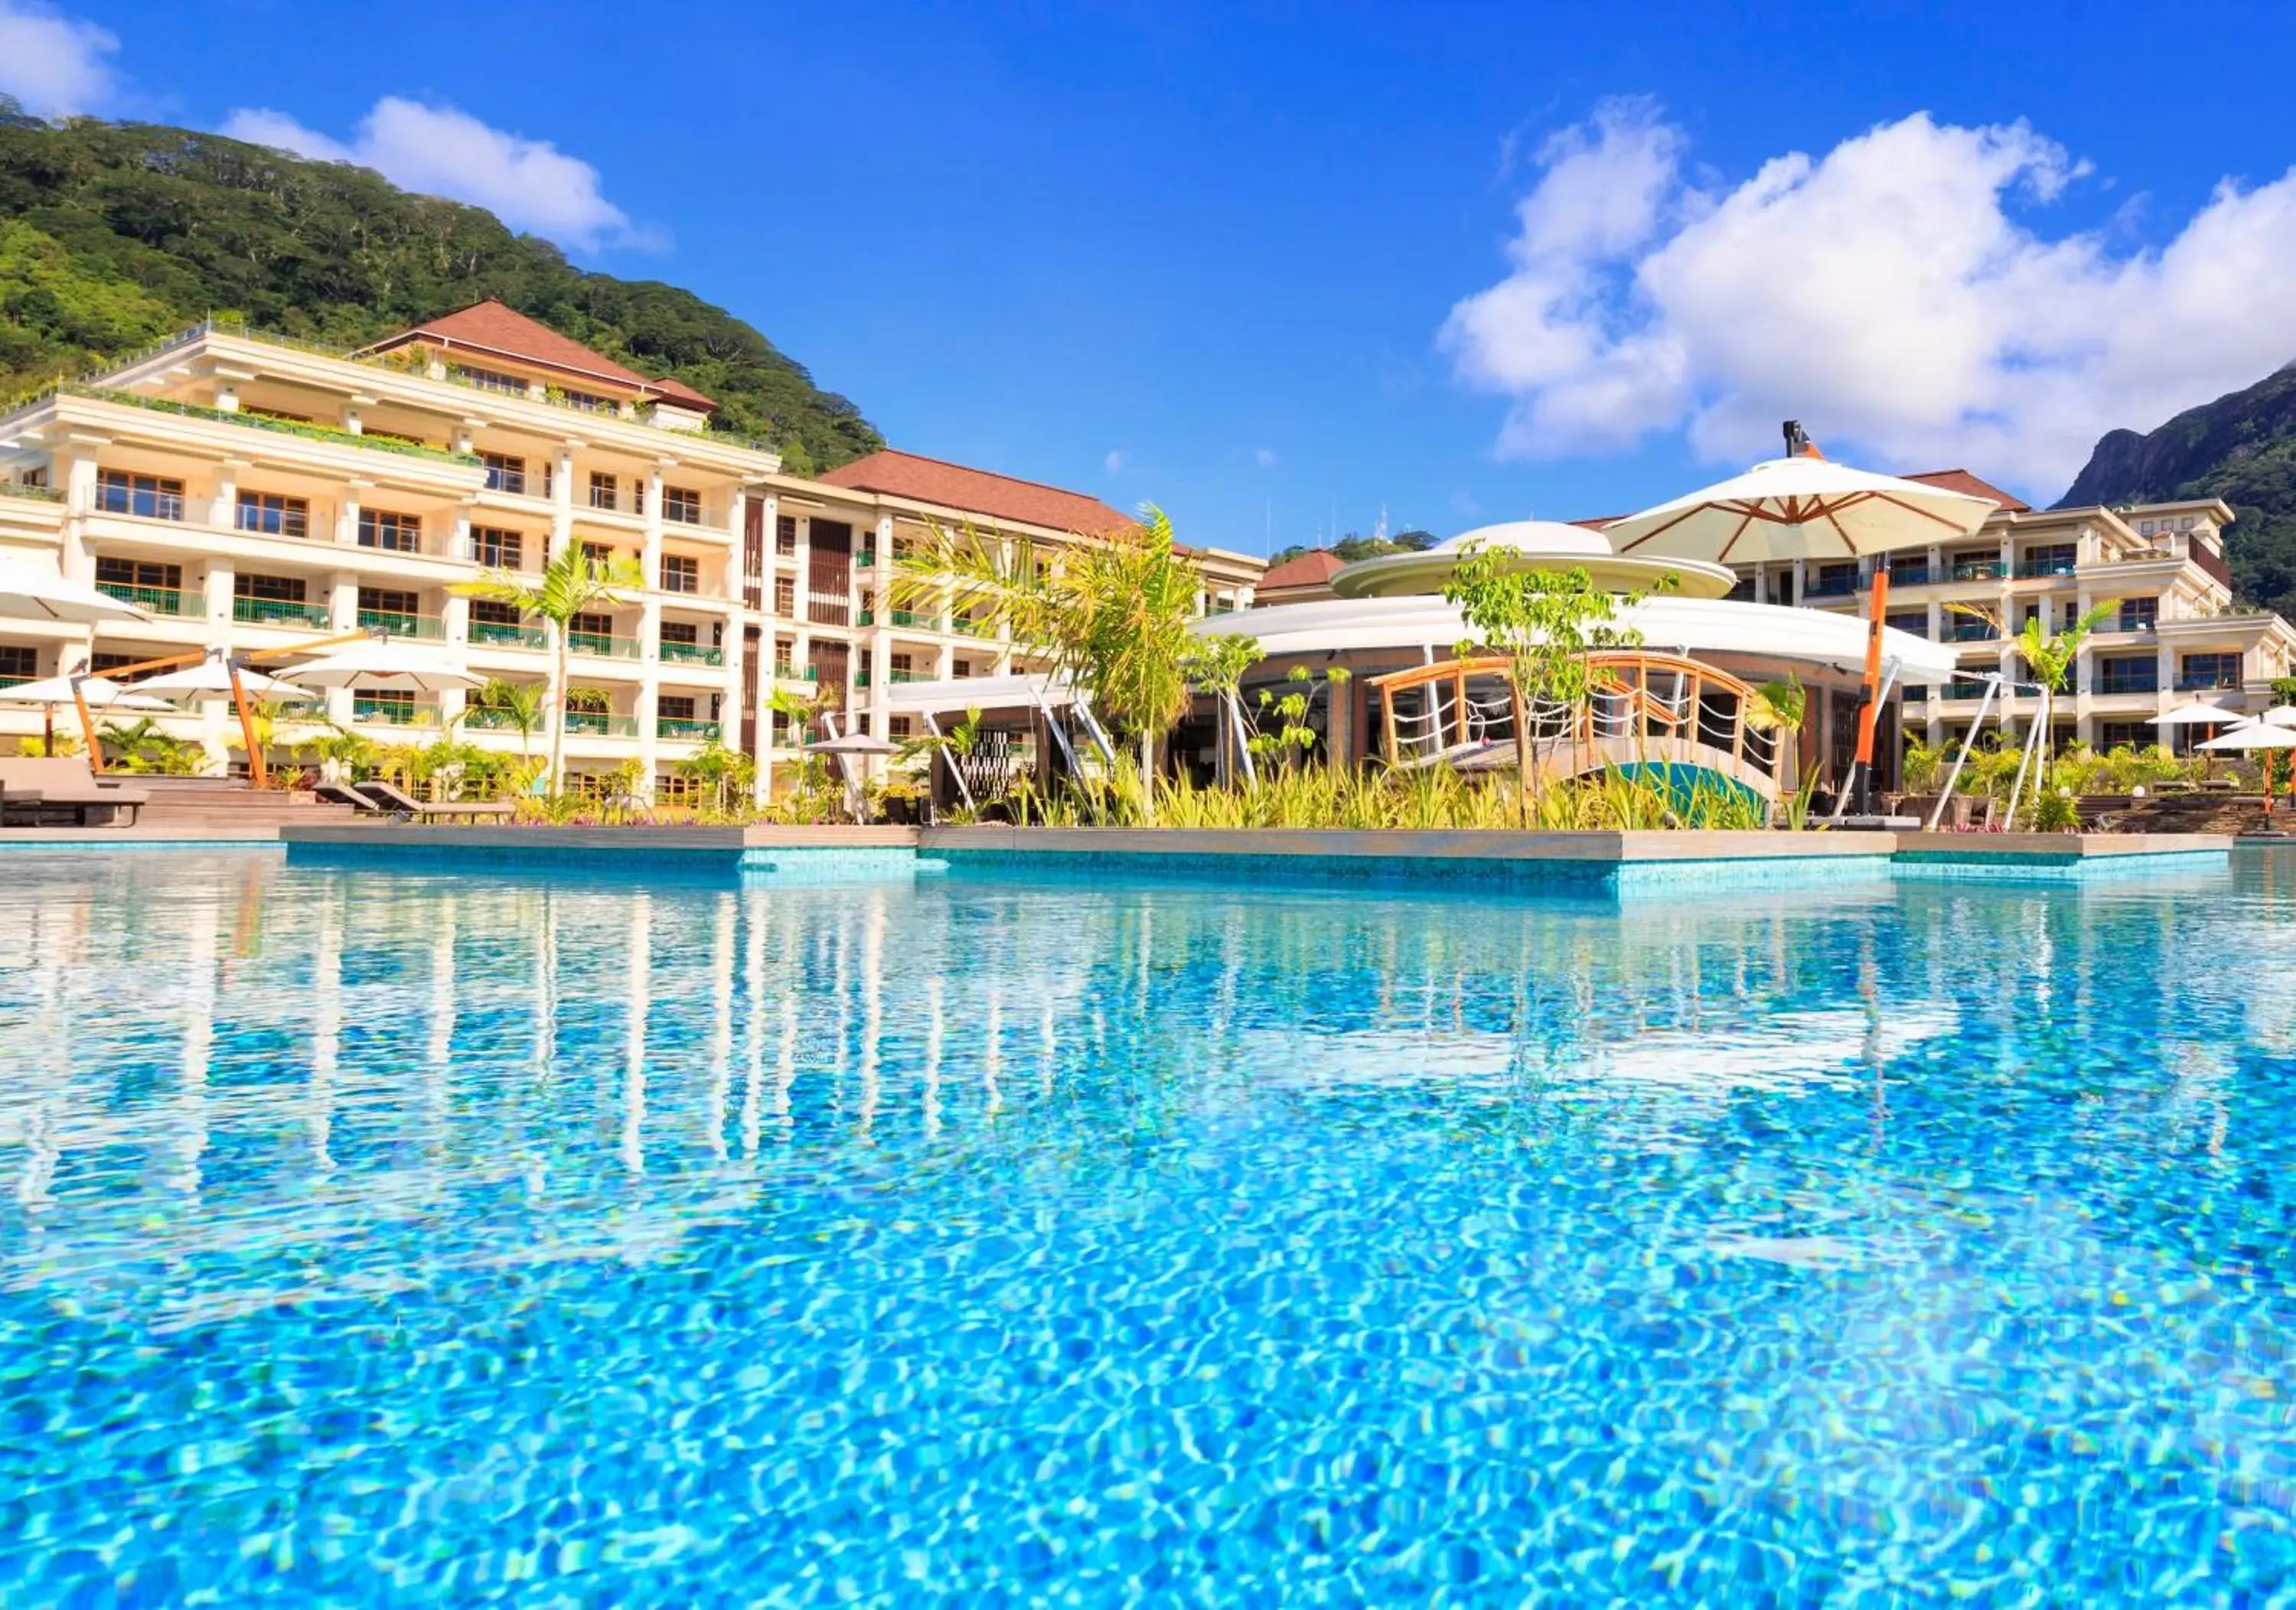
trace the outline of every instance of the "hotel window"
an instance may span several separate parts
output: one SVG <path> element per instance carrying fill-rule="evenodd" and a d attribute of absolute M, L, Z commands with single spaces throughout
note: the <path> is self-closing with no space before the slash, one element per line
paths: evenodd
<path fill-rule="evenodd" d="M 114 586 L 180 593 L 182 585 L 182 566 L 111 557 L 98 557 L 95 567 L 95 581 L 101 586 Z"/>
<path fill-rule="evenodd" d="M 108 470 L 100 471 L 96 493 L 96 509 L 101 511 L 179 521 L 184 519 L 184 484 L 180 479 Z"/>
<path fill-rule="evenodd" d="M 306 539 L 309 535 L 309 510 L 307 499 L 243 490 L 237 494 L 235 524 L 238 530 Z"/>
<path fill-rule="evenodd" d="M 912 736 L 912 718 L 906 715 L 893 715 L 888 719 L 888 737 L 897 740 L 905 740 Z"/>
<path fill-rule="evenodd" d="M 2098 724 L 2098 748 L 2107 751 L 2122 748 L 2147 749 L 2154 747 L 2159 741 L 2158 731 L 2145 723 L 2106 722 Z"/>
<path fill-rule="evenodd" d="M 381 722 L 390 724 L 413 724 L 415 708 L 415 695 L 411 690 L 360 690 L 355 698 L 354 718 Z"/>
<path fill-rule="evenodd" d="M 660 720 L 693 721 L 696 716 L 695 701 L 693 696 L 657 695 L 657 715 Z"/>
<path fill-rule="evenodd" d="M 781 577 L 775 582 L 775 612 L 783 616 L 791 616 L 794 614 L 795 597 L 793 578 Z"/>
<path fill-rule="evenodd" d="M 594 470 L 588 477 L 588 502 L 591 508 L 612 511 L 620 508 L 619 481 L 616 476 Z"/>
<path fill-rule="evenodd" d="M 692 556 L 663 555 L 658 590 L 669 593 L 699 593 L 699 560 Z"/>
<path fill-rule="evenodd" d="M 581 545 L 584 558 L 589 564 L 602 568 L 612 566 L 616 557 L 616 551 L 611 545 L 586 541 Z"/>
<path fill-rule="evenodd" d="M 527 489 L 526 463 L 524 458 L 492 453 L 481 453 L 480 456 L 485 468 L 487 489 L 523 495 Z"/>
<path fill-rule="evenodd" d="M 419 599 L 415 592 L 361 586 L 357 591 L 357 610 L 361 625 L 393 625 L 407 627 L 419 617 Z"/>
<path fill-rule="evenodd" d="M 663 519 L 688 525 L 702 524 L 701 499 L 698 491 L 692 488 L 665 486 L 662 489 Z"/>
<path fill-rule="evenodd" d="M 572 646 L 606 651 L 611 649 L 613 639 L 613 617 L 603 613 L 586 613 L 574 616 L 570 622 L 569 641 Z"/>
<path fill-rule="evenodd" d="M 1886 618 L 1886 623 L 1890 627 L 1908 633 L 1917 637 L 1927 637 L 1929 627 L 1929 618 L 1927 610 L 1890 614 Z"/>
<path fill-rule="evenodd" d="M 2062 543 L 2034 547 L 2027 551 L 2021 568 L 2021 574 L 2028 576 L 2061 576 L 2075 574 L 2079 552 L 2077 543 Z"/>
<path fill-rule="evenodd" d="M 523 396 L 529 394 L 529 383 L 519 376 L 468 365 L 456 364 L 450 367 L 447 372 L 455 380 L 481 390 Z"/>
<path fill-rule="evenodd" d="M 666 622 L 660 625 L 660 639 L 664 643 L 676 643 L 699 646 L 698 627 L 694 623 Z"/>
<path fill-rule="evenodd" d="M 562 393 L 566 405 L 583 412 L 595 413 L 614 413 L 619 412 L 619 405 L 615 399 L 604 396 L 570 389 Z"/>
<path fill-rule="evenodd" d="M 263 601 L 300 603 L 306 601 L 306 584 L 302 578 L 240 572 L 234 577 L 234 598 Z"/>
<path fill-rule="evenodd" d="M 2183 655 L 2180 664 L 2179 686 L 2186 690 L 2211 690 L 2238 688 L 2243 681 L 2242 656 L 2237 652 L 2204 652 Z"/>
<path fill-rule="evenodd" d="M 953 676 L 956 678 L 966 678 L 972 675 L 972 661 L 960 658 L 953 661 Z"/>
<path fill-rule="evenodd" d="M 779 516 L 776 520 L 775 535 L 775 552 L 781 555 L 794 555 L 797 544 L 797 521 L 794 516 Z"/>
<path fill-rule="evenodd" d="M 1822 564 L 1818 567 L 1815 583 L 1809 591 L 1819 596 L 1841 596 L 1856 593 L 1859 581 L 1859 568 L 1855 562 Z"/>
<path fill-rule="evenodd" d="M 418 517 L 388 511 L 362 509 L 359 515 L 357 535 L 358 545 L 384 551 L 414 553 L 421 552 L 421 523 Z"/>
<path fill-rule="evenodd" d="M 2123 632 L 2144 632 L 2154 630 L 2157 625 L 2159 599 L 2155 596 L 2126 599 L 2121 601 L 2116 628 Z"/>
<path fill-rule="evenodd" d="M 2139 535 L 2144 536 L 2151 536 L 2156 534 L 2158 522 L 2149 519 L 2140 521 L 2138 527 Z"/>
<path fill-rule="evenodd" d="M 2147 655 L 2141 658 L 2100 658 L 2095 665 L 2093 691 L 2099 694 L 2136 693 L 2151 693 L 2158 691 L 2158 665 L 2155 657 Z"/>
<path fill-rule="evenodd" d="M 481 626 L 516 628 L 522 625 L 521 612 L 513 605 L 488 600 L 474 600 L 470 606 L 470 620 L 473 627 Z M 501 634 L 497 633 L 482 637 L 480 641 L 500 641 Z M 480 637 L 474 631 L 473 637 Z"/>
<path fill-rule="evenodd" d="M 522 534 L 514 530 L 475 526 L 471 532 L 472 557 L 475 562 L 493 568 L 515 570 L 522 567 Z"/>
<path fill-rule="evenodd" d="M 891 654 L 889 658 L 889 670 L 897 673 L 906 673 L 912 670 L 913 665 L 912 656 L 907 652 Z"/>
<path fill-rule="evenodd" d="M 12 686 L 36 680 L 37 676 L 37 648 L 30 645 L 0 645 L 0 684 Z"/>

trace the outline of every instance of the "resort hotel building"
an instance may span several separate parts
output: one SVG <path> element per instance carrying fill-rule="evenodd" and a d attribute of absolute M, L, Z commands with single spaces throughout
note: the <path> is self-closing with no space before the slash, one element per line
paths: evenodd
<path fill-rule="evenodd" d="M 676 380 L 645 377 L 494 301 L 426 322 L 356 353 L 204 324 L 84 382 L 67 382 L 0 418 L 0 554 L 45 554 L 67 576 L 139 604 L 149 622 L 99 628 L 0 622 L 0 684 L 208 649 L 246 654 L 367 628 L 439 646 L 475 674 L 521 684 L 549 680 L 546 631 L 508 607 L 451 591 L 492 570 L 533 576 L 569 545 L 636 564 L 644 584 L 577 621 L 569 635 L 568 769 L 577 785 L 635 766 L 641 788 L 673 789 L 676 764 L 712 738 L 761 758 L 766 787 L 796 740 L 769 707 L 772 690 L 835 687 L 841 729 L 898 740 L 910 719 L 888 709 L 884 691 L 908 680 L 992 677 L 1032 670 L 1004 634 L 961 613 L 892 609 L 883 602 L 894 558 L 936 523 L 1053 545 L 1125 525 L 1129 518 L 1095 498 L 902 453 L 883 451 L 810 479 L 784 474 L 776 451 L 709 429 L 714 402 Z M 447 727 L 471 743 L 516 750 L 525 740 L 478 696 L 336 690 L 308 711 L 382 743 L 420 741 Z M 1246 607 L 1265 561 L 1199 549 L 1206 614 Z M 237 730 L 226 700 L 159 719 L 225 761 Z M 40 731 L 40 711 L 0 704 L 0 741 Z"/>
<path fill-rule="evenodd" d="M 2149 719 L 2196 699 L 2254 714 L 2271 706 L 2270 682 L 2296 670 L 2296 628 L 2269 610 L 2236 607 L 2222 543 L 2233 510 L 2215 498 L 2120 508 L 2038 509 L 1963 470 L 1905 477 L 1988 498 L 1998 506 L 1979 534 L 1964 541 L 1873 559 L 1737 567 L 1736 599 L 1866 615 L 1876 572 L 1887 568 L 1889 625 L 1953 649 L 1960 666 L 1952 678 L 1903 682 L 1902 723 L 1909 733 L 1932 745 L 1961 740 L 1985 692 L 1982 674 L 2024 674 L 2012 639 L 2032 618 L 2059 632 L 2102 603 L 2118 607 L 2083 644 L 2065 693 L 2058 697 L 2052 740 L 2059 747 L 2076 739 L 2099 748 L 2152 746 L 2164 735 Z M 2030 693 L 2008 706 L 2021 727 L 2037 704 Z M 2003 707 L 1997 695 L 1988 722 Z"/>

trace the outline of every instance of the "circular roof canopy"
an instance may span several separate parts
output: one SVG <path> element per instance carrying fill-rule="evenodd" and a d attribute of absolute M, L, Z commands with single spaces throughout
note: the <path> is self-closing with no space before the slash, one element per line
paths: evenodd
<path fill-rule="evenodd" d="M 1559 571 L 1582 568 L 1606 591 L 1623 593 L 1654 590 L 1665 576 L 1675 577 L 1674 595 L 1695 599 L 1724 598 L 1737 580 L 1726 567 L 1702 561 L 1617 554 L 1603 532 L 1554 521 L 1522 520 L 1483 527 L 1456 535 L 1426 551 L 1392 554 L 1359 561 L 1333 573 L 1329 585 L 1341 598 L 1439 594 L 1464 551 L 1478 546 L 1510 553 L 1510 568 Z"/>

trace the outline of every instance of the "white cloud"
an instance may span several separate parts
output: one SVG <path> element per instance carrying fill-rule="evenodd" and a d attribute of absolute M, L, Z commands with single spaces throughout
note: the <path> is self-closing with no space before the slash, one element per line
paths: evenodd
<path fill-rule="evenodd" d="M 1455 306 L 1439 339 L 1463 380 L 1513 399 L 1497 444 L 1503 455 L 1537 457 L 1627 448 L 1648 434 L 1682 429 L 1702 457 L 1731 462 L 1772 454 L 1781 419 L 1799 418 L 1822 443 L 1885 469 L 1967 466 L 2046 496 L 2061 492 L 2104 429 L 2152 427 L 2179 410 L 2254 381 L 2296 354 L 2296 170 L 2252 190 L 2226 180 L 2163 248 L 2115 250 L 2094 233 L 2045 233 L 2030 222 L 2087 170 L 2023 123 L 1972 129 L 1915 115 L 1845 141 L 1821 157 L 1784 154 L 1735 187 L 1703 187 L 1685 173 L 1684 140 L 1647 102 L 1618 102 L 1544 145 L 1538 184 L 1520 205 L 1506 278 Z"/>
<path fill-rule="evenodd" d="M 285 114 L 260 108 L 234 110 L 221 131 L 227 135 L 325 160 L 353 162 L 373 168 L 403 188 L 472 203 L 491 210 L 507 225 L 578 248 L 637 243 L 627 215 L 603 196 L 596 169 L 552 144 L 498 130 L 462 111 L 389 95 L 377 102 L 348 144 L 310 129 Z"/>
<path fill-rule="evenodd" d="M 1103 461 L 1106 472 L 1112 476 L 1121 472 L 1127 462 L 1127 454 L 1122 449 L 1112 449 L 1106 454 Z"/>
<path fill-rule="evenodd" d="M 1470 492 L 1462 490 L 1454 493 L 1449 501 L 1449 506 L 1454 512 L 1463 517 L 1472 518 L 1480 515 L 1483 511 L 1479 500 Z"/>
<path fill-rule="evenodd" d="M 1255 451 L 1255 463 L 1263 470 L 1275 468 L 1278 463 L 1278 456 L 1273 449 L 1262 447 Z"/>
<path fill-rule="evenodd" d="M 35 0 L 0 0 L 0 93 L 15 97 L 29 113 L 47 119 L 89 112 L 110 102 L 116 86 L 110 58 L 120 48 L 118 37 L 100 26 L 70 18 Z"/>

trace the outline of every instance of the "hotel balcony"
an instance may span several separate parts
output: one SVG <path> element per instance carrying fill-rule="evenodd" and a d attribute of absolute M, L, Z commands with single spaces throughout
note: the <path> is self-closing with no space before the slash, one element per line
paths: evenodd
<path fill-rule="evenodd" d="M 356 617 L 357 627 L 364 630 L 381 630 L 390 637 L 443 642 L 446 638 L 446 622 L 442 617 L 391 610 L 359 609 Z"/>
<path fill-rule="evenodd" d="M 468 640 L 472 647 L 542 650 L 549 648 L 549 634 L 546 626 L 519 625 L 474 619 L 469 623 Z"/>
<path fill-rule="evenodd" d="M 156 617 L 201 617 L 204 614 L 204 600 L 201 594 L 189 590 L 142 586 L 117 583 L 97 582 L 97 590 L 116 599 L 133 604 Z"/>
<path fill-rule="evenodd" d="M 665 639 L 659 644 L 659 658 L 663 664 L 721 667 L 725 665 L 724 648 L 714 644 L 681 642 Z"/>
<path fill-rule="evenodd" d="M 332 618 L 328 605 L 308 601 L 242 596 L 234 598 L 233 620 L 238 624 L 283 627 L 294 630 L 326 630 Z"/>
<path fill-rule="evenodd" d="M 663 716 L 656 720 L 656 736 L 664 740 L 698 744 L 704 743 L 719 733 L 721 723 L 715 719 Z"/>

